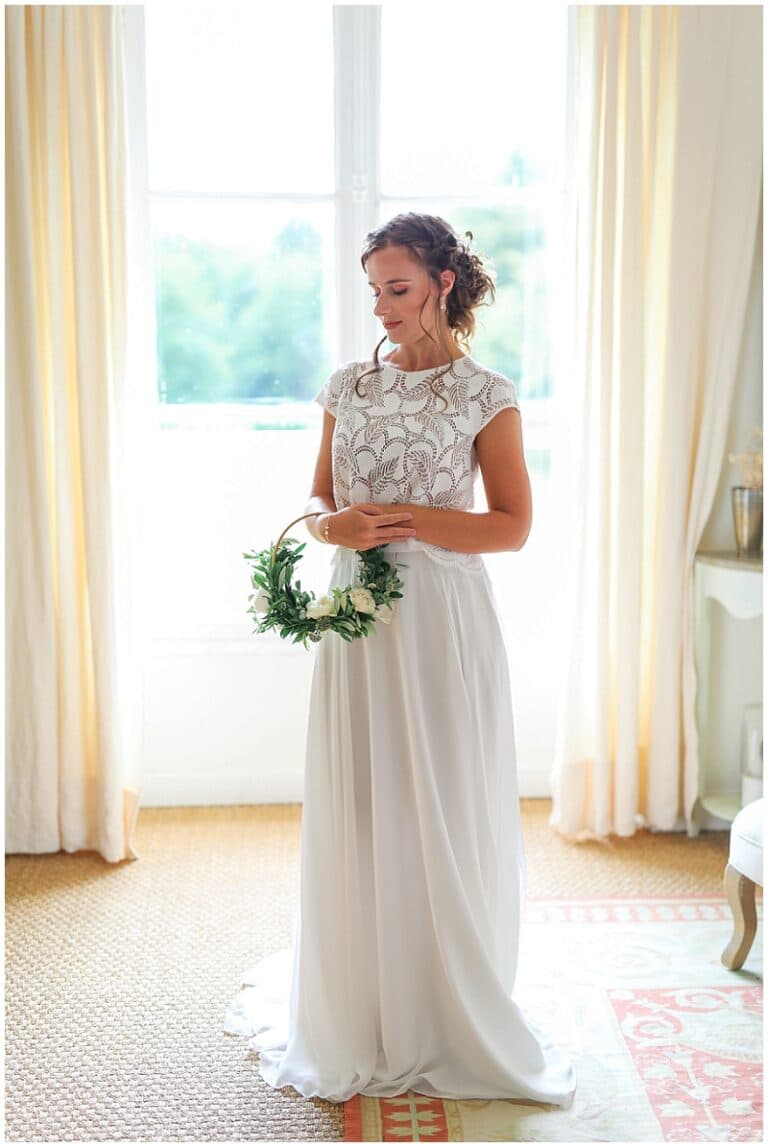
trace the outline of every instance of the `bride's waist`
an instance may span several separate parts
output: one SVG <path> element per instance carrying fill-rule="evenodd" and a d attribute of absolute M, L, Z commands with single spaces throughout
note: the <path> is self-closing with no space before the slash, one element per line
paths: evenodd
<path fill-rule="evenodd" d="M 480 570 L 485 568 L 485 563 L 481 554 L 453 550 L 430 543 L 414 537 L 392 540 L 382 546 L 384 557 L 401 553 L 413 553 L 422 552 L 434 560 L 445 564 L 459 566 L 463 568 Z M 356 557 L 356 551 L 339 545 L 334 557 L 346 555 Z"/>

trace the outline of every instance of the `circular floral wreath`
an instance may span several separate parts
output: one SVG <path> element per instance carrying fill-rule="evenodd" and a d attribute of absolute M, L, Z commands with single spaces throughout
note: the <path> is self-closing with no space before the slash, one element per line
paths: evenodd
<path fill-rule="evenodd" d="M 271 629 L 279 630 L 281 638 L 291 638 L 294 644 L 301 641 L 308 650 L 307 640 L 318 643 L 327 632 L 335 632 L 347 642 L 365 636 L 376 621 L 390 622 L 394 613 L 394 600 L 403 596 L 400 591 L 404 586 L 393 565 L 383 557 L 384 545 L 356 552 L 360 558 L 359 585 L 336 588 L 316 599 L 314 592 L 302 590 L 300 580 L 293 584 L 294 570 L 306 545 L 293 538 L 282 539 L 289 528 L 297 522 L 323 512 L 319 511 L 296 519 L 287 526 L 275 544 L 264 550 L 242 554 L 252 565 L 251 584 L 258 592 L 249 596 L 250 605 L 247 610 L 258 624 L 252 632 L 261 633 Z"/>

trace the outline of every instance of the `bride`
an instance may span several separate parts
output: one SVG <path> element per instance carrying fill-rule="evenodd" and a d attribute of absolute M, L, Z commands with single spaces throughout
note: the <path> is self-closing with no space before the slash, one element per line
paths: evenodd
<path fill-rule="evenodd" d="M 301 832 L 300 895 L 293 946 L 263 959 L 246 973 L 226 1012 L 225 1031 L 246 1036 L 259 1055 L 259 1073 L 271 1085 L 340 1102 L 354 1095 L 392 1096 L 411 1090 L 428 1096 L 525 1099 L 569 1107 L 576 1090 L 575 1069 L 566 1051 L 527 1018 L 513 998 L 526 879 L 516 771 L 515 735 L 507 654 L 499 612 L 482 553 L 521 550 L 531 527 L 531 490 L 522 447 L 521 415 L 515 383 L 470 356 L 475 309 L 495 286 L 481 259 L 441 217 L 406 212 L 368 234 L 361 259 L 385 333 L 371 359 L 338 366 L 314 398 L 326 411 L 307 514 L 315 538 L 334 547 L 330 586 L 355 583 L 359 552 L 381 545 L 405 583 L 392 620 L 352 643 L 329 632 L 317 647 L 310 695 Z M 489 510 L 473 511 L 475 479 L 481 474 Z M 381 360 L 377 352 L 388 336 L 395 349 Z"/>

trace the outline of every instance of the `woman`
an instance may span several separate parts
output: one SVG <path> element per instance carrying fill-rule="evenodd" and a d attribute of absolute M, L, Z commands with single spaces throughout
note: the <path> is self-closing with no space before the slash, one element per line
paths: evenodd
<path fill-rule="evenodd" d="M 358 552 L 382 545 L 405 583 L 390 623 L 351 643 L 329 633 L 318 646 L 312 681 L 301 836 L 301 891 L 294 946 L 257 964 L 228 1008 L 225 1030 L 249 1036 L 249 1046 L 260 1051 L 260 1074 L 275 1088 L 289 1084 L 302 1094 L 342 1102 L 356 1093 L 389 1097 L 410 1090 L 431 1096 L 523 1098 L 570 1107 L 576 1075 L 569 1057 L 526 1019 L 512 999 L 526 876 L 517 787 L 513 718 L 505 640 L 482 552 L 520 550 L 531 527 L 531 491 L 523 454 L 519 404 L 513 381 L 483 367 L 464 350 L 474 331 L 474 309 L 495 287 L 481 260 L 440 217 L 407 212 L 368 234 L 361 261 L 386 333 L 369 363 L 350 362 L 336 370 L 315 398 L 327 411 L 307 514 L 311 533 L 334 546 L 330 586 L 357 584 Z M 489 512 L 473 513 L 473 481 L 481 470 Z M 395 349 L 381 361 L 377 354 L 387 335 Z"/>

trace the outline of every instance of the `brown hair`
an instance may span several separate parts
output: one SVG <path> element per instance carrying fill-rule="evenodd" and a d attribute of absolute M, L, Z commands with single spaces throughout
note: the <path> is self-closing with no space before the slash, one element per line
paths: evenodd
<path fill-rule="evenodd" d="M 360 261 L 365 272 L 368 257 L 376 251 L 391 246 L 405 246 L 441 290 L 440 273 L 446 269 L 454 271 L 455 280 L 446 298 L 446 312 L 438 311 L 438 323 L 443 312 L 447 326 L 468 355 L 475 330 L 474 308 L 482 304 L 487 293 L 495 302 L 495 282 L 479 253 L 469 251 L 469 242 L 465 243 L 442 217 L 425 214 L 409 212 L 399 214 L 367 234 Z M 379 349 L 387 338 L 386 334 L 375 347 L 373 357 L 374 366 L 360 375 L 355 384 L 357 395 L 362 397 L 356 386 L 365 376 L 380 371 Z M 442 373 L 430 378 L 431 383 L 453 368 L 453 359 Z M 420 323 L 427 296 L 419 313 L 419 322 L 428 338 L 433 336 Z M 466 230 L 465 235 L 472 242 L 473 233 Z"/>

